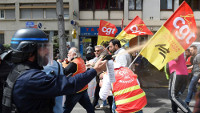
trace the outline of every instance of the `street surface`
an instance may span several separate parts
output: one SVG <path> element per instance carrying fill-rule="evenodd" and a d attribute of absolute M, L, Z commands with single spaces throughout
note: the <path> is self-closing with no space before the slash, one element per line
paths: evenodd
<path fill-rule="evenodd" d="M 168 93 L 167 88 L 143 88 L 147 96 L 148 105 L 147 103 L 147 105 L 143 110 L 144 113 L 166 113 L 166 112 L 171 110 L 171 102 L 168 98 Z M 73 110 L 72 113 L 87 113 L 84 108 L 81 108 L 83 107 L 79 105 L 81 104 L 77 104 Z M 95 110 L 95 113 L 110 113 L 108 109 L 109 106 L 106 107 L 106 108 L 98 110 Z M 193 99 L 191 103 L 190 104 L 190 108 L 193 112 L 193 108 L 195 103 L 194 96 Z M 187 88 L 184 92 L 184 93 L 181 97 L 183 98 L 181 99 L 185 99 L 187 91 Z M 183 112 L 179 110 L 179 113 L 183 113 Z M 102 101 L 99 102 L 102 103 Z"/>
<path fill-rule="evenodd" d="M 171 110 L 171 102 L 168 98 L 168 82 L 169 82 L 166 78 L 165 74 L 164 74 L 163 70 L 158 70 L 153 66 L 149 63 L 145 63 L 144 61 L 143 66 L 138 74 L 138 77 L 141 85 L 146 94 L 148 103 L 147 104 L 147 105 L 143 110 L 144 113 L 166 113 L 166 112 Z M 81 104 L 77 104 L 73 110 L 72 113 L 86 113 L 86 111 L 79 105 Z M 108 107 L 106 108 L 98 110 L 95 110 L 95 113 L 110 113 Z M 193 112 L 193 108 L 195 103 L 194 97 L 193 95 L 193 99 L 191 103 L 190 104 L 190 108 Z M 187 89 L 186 89 L 181 97 L 184 101 L 185 100 L 187 93 Z M 179 110 L 179 113 L 183 113 L 183 112 Z M 99 102 L 102 103 L 102 101 Z"/>

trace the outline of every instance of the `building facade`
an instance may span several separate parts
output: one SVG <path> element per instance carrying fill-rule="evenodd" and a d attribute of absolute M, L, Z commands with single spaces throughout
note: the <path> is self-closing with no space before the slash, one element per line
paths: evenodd
<path fill-rule="evenodd" d="M 74 43 L 76 47 L 78 47 L 83 56 L 85 53 L 85 48 L 91 43 L 94 47 L 97 42 L 98 33 L 98 29 L 100 22 L 100 20 L 104 20 L 116 25 L 118 32 L 117 34 L 126 26 L 130 23 L 131 20 L 138 16 L 142 19 L 148 28 L 154 33 L 159 29 L 174 12 L 179 6 L 183 0 L 63 0 L 64 4 L 64 10 L 65 28 L 67 36 L 68 41 Z M 0 0 L 0 43 L 9 44 L 13 34 L 17 30 L 21 28 L 32 27 L 40 29 L 44 31 L 48 34 L 50 38 L 58 35 L 58 30 L 56 8 L 56 0 Z M 199 30 L 200 24 L 200 0 L 186 0 L 193 9 L 196 23 Z M 147 40 L 153 36 L 140 36 L 133 39 L 129 42 L 129 46 L 137 45 L 141 43 L 142 41 Z M 198 33 L 196 42 L 200 41 Z M 71 34 L 73 30 L 74 35 Z"/>
<path fill-rule="evenodd" d="M 16 31 L 17 30 L 21 28 L 29 28 L 29 27 L 33 28 L 37 28 L 42 30 L 46 32 L 49 37 L 51 38 L 58 35 L 58 25 L 56 9 L 56 1 L 54 0 L 1 0 L 0 3 L 0 43 L 7 44 L 9 44 L 13 35 Z M 65 27 L 66 34 L 70 42 L 72 38 L 69 34 L 71 32 L 72 26 L 70 23 L 70 18 L 72 14 L 70 14 L 71 10 L 74 10 L 70 6 L 72 2 L 70 1 L 72 0 L 63 0 L 64 15 Z"/>
<path fill-rule="evenodd" d="M 77 16 L 76 15 L 75 21 L 77 21 L 79 36 L 78 35 L 79 40 L 80 50 L 84 55 L 85 52 L 83 48 L 87 47 L 88 44 L 92 42 L 93 46 L 97 43 L 98 32 L 98 28 L 100 23 L 100 20 L 104 20 L 112 23 L 115 24 L 118 30 L 118 31 L 117 35 L 121 30 L 121 26 L 125 27 L 126 26 L 137 16 L 139 16 L 144 22 L 149 29 L 154 33 L 159 29 L 174 12 L 179 6 L 182 2 L 184 0 L 73 0 L 74 10 Z M 199 21 L 200 19 L 200 1 L 198 0 L 193 0 L 188 2 L 192 9 L 193 9 L 195 18 L 196 19 L 197 27 L 199 27 L 200 25 Z M 153 36 L 140 36 L 133 39 L 129 42 L 129 46 L 139 45 L 142 41 L 147 40 Z M 196 41 L 200 41 L 199 37 L 199 33 Z"/>

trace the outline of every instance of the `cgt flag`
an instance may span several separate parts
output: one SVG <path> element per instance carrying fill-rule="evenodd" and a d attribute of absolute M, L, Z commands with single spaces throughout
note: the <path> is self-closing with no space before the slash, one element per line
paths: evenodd
<path fill-rule="evenodd" d="M 174 13 L 164 24 L 157 32 L 148 42 L 141 52 L 141 53 L 144 57 L 148 59 L 148 61 L 154 65 L 154 66 L 160 70 L 161 69 L 162 69 L 165 64 L 172 60 L 176 58 L 186 50 L 191 44 L 193 42 L 196 40 L 196 34 L 195 36 L 196 30 L 196 24 L 193 12 L 189 5 L 184 1 Z"/>
<path fill-rule="evenodd" d="M 118 35 L 116 38 L 116 39 L 120 40 L 122 46 L 129 42 L 129 40 L 130 40 L 135 37 L 141 35 L 153 35 L 153 34 L 146 26 L 142 20 L 139 16 L 136 16 Z"/>
<path fill-rule="evenodd" d="M 117 29 L 115 25 L 103 20 L 100 20 L 100 22 L 98 34 L 98 38 L 97 45 L 101 45 L 106 42 L 109 41 L 114 38 L 116 33 L 117 33 Z"/>

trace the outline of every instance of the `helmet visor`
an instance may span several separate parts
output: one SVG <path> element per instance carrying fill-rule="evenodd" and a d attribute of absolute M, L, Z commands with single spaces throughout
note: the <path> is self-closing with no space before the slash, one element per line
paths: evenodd
<path fill-rule="evenodd" d="M 53 44 L 51 43 L 38 43 L 38 47 L 37 51 L 38 49 L 37 53 L 38 51 L 37 56 L 37 61 L 40 67 L 41 66 L 46 66 L 49 62 L 51 64 L 53 61 Z"/>

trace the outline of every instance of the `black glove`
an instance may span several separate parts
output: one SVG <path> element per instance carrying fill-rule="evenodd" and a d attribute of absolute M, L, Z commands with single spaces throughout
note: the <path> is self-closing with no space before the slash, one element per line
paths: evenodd
<path fill-rule="evenodd" d="M 112 55 L 105 55 L 103 58 L 103 60 L 111 60 L 112 59 Z"/>

